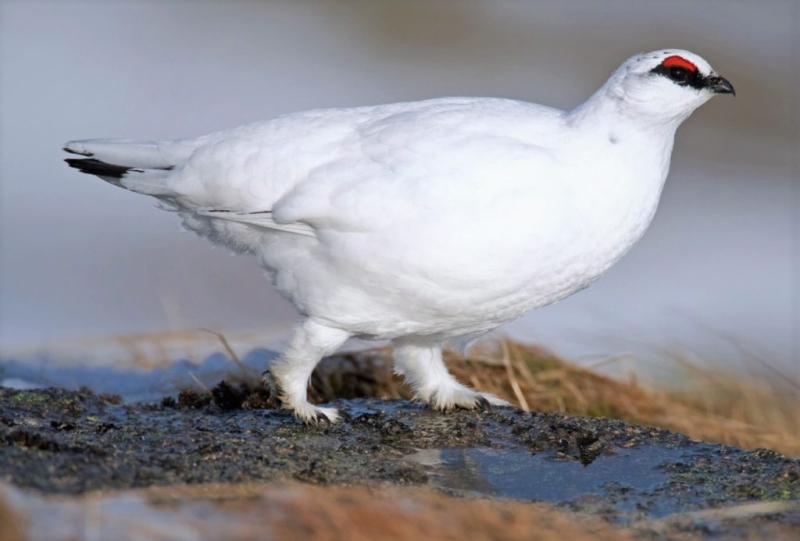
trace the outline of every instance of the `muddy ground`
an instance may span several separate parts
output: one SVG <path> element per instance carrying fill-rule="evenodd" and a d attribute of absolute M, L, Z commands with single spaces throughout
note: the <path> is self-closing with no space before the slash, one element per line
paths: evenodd
<path fill-rule="evenodd" d="M 558 413 L 527 413 L 511 408 L 496 408 L 487 412 L 459 411 L 443 414 L 404 400 L 357 399 L 332 403 L 343 411 L 344 421 L 334 426 L 306 427 L 285 411 L 274 409 L 267 396 L 222 385 L 214 389 L 214 395 L 189 393 L 157 404 L 124 404 L 116 397 L 56 389 L 21 391 L 0 388 L 0 480 L 44 494 L 81 494 L 97 490 L 200 483 L 304 482 L 320 485 L 381 484 L 427 486 L 455 495 L 549 502 L 569 510 L 602 518 L 613 525 L 627 526 L 700 512 L 697 520 L 689 518 L 680 528 L 704 536 L 754 534 L 775 525 L 800 533 L 800 462 L 767 450 L 745 451 L 727 446 L 693 442 L 686 437 L 661 429 L 635 426 L 609 419 L 572 417 Z M 754 517 L 702 518 L 704 511 L 750 503 L 776 503 Z"/>

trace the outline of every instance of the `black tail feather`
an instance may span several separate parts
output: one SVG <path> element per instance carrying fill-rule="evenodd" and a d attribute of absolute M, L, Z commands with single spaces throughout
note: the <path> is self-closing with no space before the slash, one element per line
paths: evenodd
<path fill-rule="evenodd" d="M 104 177 L 115 178 L 122 178 L 123 175 L 134 168 L 106 163 L 96 159 L 90 158 L 84 159 L 65 159 L 65 162 L 71 167 L 78 169 L 80 172 Z M 135 170 L 142 171 L 140 168 Z"/>

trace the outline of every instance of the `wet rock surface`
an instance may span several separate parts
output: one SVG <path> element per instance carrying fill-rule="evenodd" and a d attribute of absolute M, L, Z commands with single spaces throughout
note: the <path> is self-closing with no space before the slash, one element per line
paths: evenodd
<path fill-rule="evenodd" d="M 318 484 L 381 484 L 433 486 L 449 493 L 556 503 L 564 508 L 600 516 L 619 526 L 660 519 L 676 513 L 695 512 L 748 503 L 793 502 L 800 500 L 800 462 L 767 450 L 745 451 L 730 447 L 697 442 L 662 429 L 636 426 L 609 419 L 573 417 L 558 413 L 527 413 L 508 407 L 485 412 L 456 411 L 442 414 L 410 402 L 361 399 L 333 402 L 343 413 L 344 421 L 334 426 L 306 427 L 287 412 L 269 408 L 268 397 L 240 396 L 225 386 L 206 398 L 186 395 L 154 405 L 125 405 L 112 397 L 55 389 L 20 391 L 0 388 L 0 480 L 47 494 L 79 494 L 100 489 L 117 489 L 186 483 L 281 481 L 296 480 Z M 744 529 L 777 523 L 792 527 L 800 525 L 800 511 L 791 506 L 745 523 Z M 724 532 L 726 522 L 717 520 L 714 524 Z"/>

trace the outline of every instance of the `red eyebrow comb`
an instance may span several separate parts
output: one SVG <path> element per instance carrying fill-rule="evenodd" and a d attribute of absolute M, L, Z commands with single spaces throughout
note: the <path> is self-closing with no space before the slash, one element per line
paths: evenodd
<path fill-rule="evenodd" d="M 685 59 L 680 56 L 675 55 L 667 58 L 662 62 L 662 65 L 668 68 L 673 67 L 680 67 L 692 72 L 697 72 L 698 70 L 697 66 L 691 62 Z"/>

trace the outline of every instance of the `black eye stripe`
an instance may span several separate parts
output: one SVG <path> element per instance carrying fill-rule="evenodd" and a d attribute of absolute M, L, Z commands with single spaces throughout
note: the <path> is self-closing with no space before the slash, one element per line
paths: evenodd
<path fill-rule="evenodd" d="M 704 76 L 698 71 L 690 71 L 685 68 L 678 66 L 667 67 L 662 64 L 651 70 L 652 73 L 665 77 L 677 84 L 683 86 L 689 86 L 696 89 L 701 89 L 708 86 L 708 78 Z"/>

